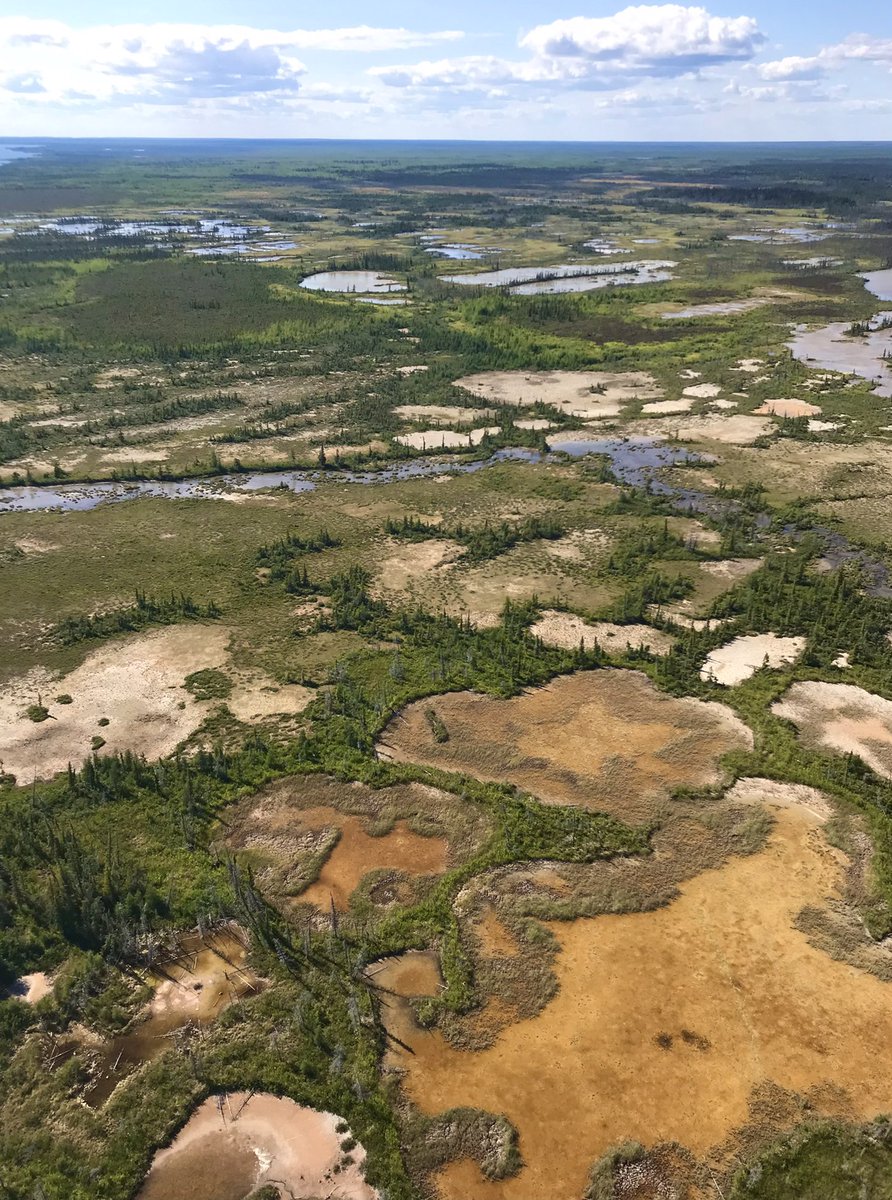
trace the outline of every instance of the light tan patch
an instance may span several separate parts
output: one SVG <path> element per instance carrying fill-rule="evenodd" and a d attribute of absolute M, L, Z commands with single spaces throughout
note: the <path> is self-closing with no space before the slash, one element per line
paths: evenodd
<path fill-rule="evenodd" d="M 823 412 L 821 407 L 799 399 L 773 399 L 767 401 L 753 411 L 757 415 L 771 415 L 783 417 L 791 417 L 816 416 Z"/>
<path fill-rule="evenodd" d="M 152 759 L 168 754 L 203 722 L 211 703 L 194 700 L 182 685 L 187 674 L 217 665 L 225 656 L 230 632 L 222 626 L 188 623 L 114 641 L 92 652 L 79 667 L 58 680 L 41 668 L 9 682 L 0 700 L 0 757 L 7 771 L 17 776 L 21 785 L 35 778 L 48 778 L 72 764 L 77 766 L 91 753 L 91 738 L 98 735 L 105 739 L 104 753 L 129 750 Z M 35 724 L 23 712 L 41 696 L 51 718 Z M 54 702 L 56 694 L 70 693 L 73 703 L 61 705 Z M 98 727 L 100 717 L 109 719 L 108 726 Z"/>
<path fill-rule="evenodd" d="M 892 702 L 854 685 L 809 681 L 795 683 L 771 709 L 775 714 L 797 725 L 806 739 L 844 754 L 856 754 L 879 774 L 892 779 Z"/>
<path fill-rule="evenodd" d="M 597 644 L 610 654 L 623 654 L 629 646 L 636 649 L 648 646 L 654 654 L 661 655 L 668 653 L 675 641 L 672 637 L 649 626 L 638 624 L 622 626 L 607 622 L 589 623 L 574 614 L 545 609 L 535 624 L 531 626 L 530 632 L 548 645 L 571 650 L 583 645 L 587 649 L 591 649 Z"/>
<path fill-rule="evenodd" d="M 661 390 L 655 379 L 645 372 L 616 373 L 612 372 L 553 371 L 537 373 L 518 371 L 493 371 L 465 377 L 456 381 L 456 385 L 494 403 L 523 407 L 543 403 L 569 415 L 589 419 L 618 416 L 623 405 L 632 400 L 649 400 L 661 398 Z"/>
<path fill-rule="evenodd" d="M 469 692 L 438 696 L 436 712 L 450 734 L 448 742 L 436 743 L 426 718 L 427 702 L 410 705 L 386 727 L 378 748 L 382 757 L 423 763 L 489 780 L 514 783 L 549 804 L 569 804 L 610 812 L 631 822 L 649 819 L 673 788 L 705 786 L 721 779 L 716 760 L 728 750 L 751 745 L 751 733 L 725 706 L 669 697 L 659 691 L 639 672 L 607 669 L 560 677 L 548 685 L 505 701 Z"/>
<path fill-rule="evenodd" d="M 437 1187 L 442 1200 L 531 1200 L 582 1195 L 590 1165 L 613 1145 L 633 1138 L 646 1145 L 674 1141 L 703 1157 L 747 1122 L 753 1090 L 768 1082 L 810 1097 L 818 1110 L 821 1098 L 843 1091 L 854 1119 L 869 1119 L 892 1104 L 885 1049 L 892 1029 L 892 989 L 877 978 L 833 960 L 812 946 L 794 924 L 800 911 L 839 893 L 839 856 L 826 845 L 814 816 L 803 805 L 778 806 L 766 795 L 777 821 L 765 850 L 683 883 L 679 899 L 655 912 L 605 916 L 547 925 L 561 944 L 556 968 L 560 990 L 539 1016 L 505 1028 L 492 1048 L 473 1054 L 451 1048 L 438 1032 L 408 1036 L 414 1055 L 398 1052 L 409 1098 L 428 1114 L 464 1104 L 504 1114 L 518 1127 L 524 1165 L 515 1178 L 486 1182 L 468 1159 L 438 1174 Z"/>
<path fill-rule="evenodd" d="M 709 653 L 700 671 L 701 679 L 731 687 L 735 686 L 751 676 L 764 665 L 774 669 L 779 669 L 797 661 L 805 649 L 806 637 L 781 637 L 772 633 L 741 636 Z"/>
<path fill-rule="evenodd" d="M 364 1179 L 365 1149 L 355 1141 L 347 1162 L 340 1143 L 348 1134 L 338 1133 L 339 1116 L 300 1106 L 292 1100 L 263 1093 L 237 1092 L 205 1099 L 169 1147 L 157 1153 L 137 1200 L 234 1200 L 240 1200 L 266 1183 L 297 1199 L 337 1195 L 338 1200 L 376 1200 L 378 1193 Z"/>

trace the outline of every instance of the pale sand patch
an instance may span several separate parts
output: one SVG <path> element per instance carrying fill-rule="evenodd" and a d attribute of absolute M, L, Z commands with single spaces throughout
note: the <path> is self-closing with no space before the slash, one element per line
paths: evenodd
<path fill-rule="evenodd" d="M 548 429 L 553 427 L 553 422 L 543 418 L 524 418 L 513 421 L 517 428 L 536 431 Z"/>
<path fill-rule="evenodd" d="M 457 380 L 455 384 L 494 403 L 525 407 L 540 402 L 573 416 L 594 419 L 617 416 L 622 406 L 632 400 L 648 400 L 661 398 L 661 390 L 655 379 L 646 372 L 615 373 L 611 372 L 560 371 L 533 373 L 518 371 L 484 372 Z"/>
<path fill-rule="evenodd" d="M 755 777 L 745 777 L 737 780 L 733 786 L 725 794 L 725 799 L 733 803 L 764 804 L 774 807 L 800 807 L 821 823 L 825 823 L 832 818 L 834 812 L 832 802 L 826 794 L 810 786 Z"/>
<path fill-rule="evenodd" d="M 142 447 L 132 447 L 103 453 L 100 462 L 105 463 L 134 463 L 157 462 L 165 461 L 168 457 L 167 451 L 146 449 Z"/>
<path fill-rule="evenodd" d="M 680 377 L 686 379 L 697 379 L 702 377 L 702 372 L 691 370 L 693 369 L 685 369 L 680 372 Z"/>
<path fill-rule="evenodd" d="M 810 419 L 807 424 L 808 431 L 817 433 L 824 432 L 831 432 L 840 429 L 842 424 L 838 422 Z"/>
<path fill-rule="evenodd" d="M 647 1145 L 676 1142 L 703 1158 L 749 1121 L 753 1092 L 768 1083 L 808 1096 L 820 1116 L 841 1090 L 852 1120 L 869 1120 L 892 1106 L 887 1049 L 892 1020 L 892 987 L 870 974 L 829 958 L 794 926 L 801 910 L 839 897 L 841 856 L 827 845 L 811 807 L 767 789 L 763 798 L 776 820 L 765 848 L 681 884 L 678 899 L 657 911 L 547 923 L 559 944 L 556 995 L 539 1015 L 505 1028 L 491 1048 L 474 1054 L 451 1048 L 439 1033 L 416 1030 L 404 1039 L 416 1053 L 399 1052 L 408 1097 L 427 1114 L 465 1104 L 505 1115 L 518 1128 L 524 1165 L 514 1178 L 488 1183 L 471 1160 L 456 1162 L 437 1175 L 442 1200 L 573 1200 L 583 1194 L 590 1165 L 612 1146 L 633 1139 Z"/>
<path fill-rule="evenodd" d="M 10 987 L 9 997 L 19 999 L 28 1004 L 33 1005 L 52 993 L 54 982 L 50 975 L 44 972 L 33 972 L 22 976 Z"/>
<path fill-rule="evenodd" d="M 317 694 L 313 689 L 293 684 L 282 685 L 266 677 L 249 676 L 244 678 L 235 678 L 233 690 L 224 703 L 238 720 L 249 723 L 277 716 L 300 714 L 310 704 Z"/>
<path fill-rule="evenodd" d="M 844 754 L 856 754 L 878 774 L 892 779 L 892 701 L 853 685 L 807 681 L 793 684 L 781 699 L 772 706 L 772 713 L 797 725 L 806 740 Z"/>
<path fill-rule="evenodd" d="M 409 375 L 422 372 L 421 373 L 429 371 L 429 366 L 425 365 L 405 365 L 397 367 L 397 373 L 401 375 Z"/>
<path fill-rule="evenodd" d="M 647 646 L 655 655 L 666 655 L 676 640 L 669 635 L 645 625 L 637 624 L 623 626 L 607 622 L 589 623 L 576 615 L 555 610 L 544 610 L 536 623 L 531 626 L 530 632 L 549 646 L 568 649 L 577 649 L 581 644 L 590 650 L 597 644 L 608 653 L 617 654 L 624 653 L 628 646 L 637 649 Z"/>
<path fill-rule="evenodd" d="M 480 420 L 494 415 L 492 409 L 473 409 L 456 406 L 434 405 L 402 405 L 394 408 L 393 413 L 406 420 L 419 421 L 425 421 L 432 425 L 437 425 L 441 422 L 447 424 L 473 424 Z"/>
<path fill-rule="evenodd" d="M 747 373 L 758 374 L 761 369 L 766 365 L 764 360 L 752 358 L 747 359 L 741 359 L 733 370 L 740 372 Z"/>
<path fill-rule="evenodd" d="M 815 416 L 820 415 L 823 411 L 821 407 L 799 399 L 789 398 L 767 400 L 753 412 L 758 415 L 773 415 L 783 417 L 792 417 Z"/>
<path fill-rule="evenodd" d="M 663 320 L 686 319 L 714 315 L 718 316 L 735 314 L 750 311 L 771 303 L 768 297 L 723 302 L 696 304 L 680 309 L 664 311 L 660 314 Z"/>
<path fill-rule="evenodd" d="M 722 410 L 728 410 L 738 407 L 738 401 L 729 399 L 716 399 L 711 402 L 711 407 Z"/>
<path fill-rule="evenodd" d="M 850 656 L 849 652 L 841 652 L 832 662 L 833 666 L 839 669 L 849 669 L 851 666 Z"/>
<path fill-rule="evenodd" d="M 750 677 L 766 663 L 772 670 L 795 663 L 804 650 L 807 638 L 801 637 L 780 637 L 772 633 L 740 636 L 724 646 L 710 651 L 699 674 L 702 680 L 728 686 L 735 686 Z"/>
<path fill-rule="evenodd" d="M 689 385 L 683 389 L 683 395 L 695 399 L 712 399 L 720 395 L 722 388 L 718 385 L 707 383 Z"/>
<path fill-rule="evenodd" d="M 35 537 L 28 537 L 18 538 L 14 544 L 19 550 L 26 554 L 42 554 L 51 552 L 61 548 L 59 544 L 43 541 Z"/>
<path fill-rule="evenodd" d="M 642 673 L 627 670 L 603 669 L 559 677 L 545 686 L 503 701 L 468 691 L 438 696 L 435 710 L 451 736 L 446 743 L 436 743 L 425 714 L 430 701 L 411 704 L 388 724 L 377 747 L 382 758 L 419 763 L 474 775 L 480 779 L 514 783 L 549 804 L 570 804 L 613 813 L 628 821 L 650 820 L 663 800 L 677 787 L 700 787 L 720 781 L 719 757 L 733 748 L 752 746 L 752 732 L 724 705 L 670 697 L 659 692 Z"/>
<path fill-rule="evenodd" d="M 668 418 L 642 423 L 641 430 L 652 436 L 677 437 L 684 441 L 714 441 L 720 443 L 736 445 L 749 445 L 759 438 L 777 432 L 777 426 L 769 419 L 746 414 L 735 414 L 728 416 L 711 416 Z"/>
<path fill-rule="evenodd" d="M 209 702 L 196 701 L 182 686 L 186 674 L 217 665 L 225 656 L 230 631 L 221 626 L 190 623 L 119 639 L 92 652 L 79 667 L 58 680 L 40 667 L 10 682 L 0 698 L 0 762 L 23 784 L 34 778 L 48 778 L 72 764 L 77 766 L 91 753 L 91 737 L 101 735 L 105 740 L 104 753 L 132 751 L 152 759 L 166 755 L 200 725 L 210 708 Z M 36 702 L 39 693 L 53 718 L 35 724 L 22 711 Z M 65 705 L 54 704 L 56 694 L 70 693 L 73 703 Z M 111 724 L 98 728 L 98 719 L 107 717 Z"/>
<path fill-rule="evenodd" d="M 720 618 L 698 617 L 694 615 L 695 605 L 689 600 L 683 600 L 674 604 L 668 605 L 651 605 L 648 610 L 648 615 L 655 618 L 660 617 L 670 620 L 680 627 L 699 631 L 717 628 L 728 622 L 732 618 Z"/>
<path fill-rule="evenodd" d="M 655 401 L 644 404 L 641 410 L 643 414 L 666 415 L 689 412 L 697 398 L 689 395 L 688 398 L 681 398 L 674 400 Z"/>
<path fill-rule="evenodd" d="M 366 1154 L 362 1145 L 355 1144 L 347 1157 L 340 1144 L 350 1133 L 338 1134 L 339 1116 L 297 1105 L 293 1100 L 262 1093 L 237 1092 L 205 1099 L 169 1147 L 157 1153 L 137 1200 L 232 1200 L 242 1200 L 250 1191 L 273 1182 L 295 1200 L 317 1200 L 321 1197 L 335 1197 L 339 1200 L 376 1200 L 378 1193 L 366 1183 L 363 1170 Z"/>
<path fill-rule="evenodd" d="M 746 558 L 700 562 L 699 567 L 701 572 L 719 580 L 734 584 L 746 578 L 760 568 L 764 560 L 760 558 L 752 559 Z"/>
<path fill-rule="evenodd" d="M 432 429 L 395 436 L 393 441 L 419 450 L 450 449 L 478 445 L 487 434 L 492 435 L 498 434 L 500 430 L 499 425 L 473 429 L 467 433 L 444 429 Z"/>
<path fill-rule="evenodd" d="M 401 542 L 389 539 L 384 550 L 385 556 L 380 560 L 374 591 L 378 594 L 390 592 L 405 592 L 449 564 L 456 561 L 465 551 L 459 543 L 446 539 L 433 538 L 419 542 Z"/>

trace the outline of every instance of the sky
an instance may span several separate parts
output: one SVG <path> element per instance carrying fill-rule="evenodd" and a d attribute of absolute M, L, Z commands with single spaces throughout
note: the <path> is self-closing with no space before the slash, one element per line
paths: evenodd
<path fill-rule="evenodd" d="M 892 138 L 892 5 L 876 0 L 705 0 L 705 6 L 670 3 L 625 6 L 612 0 L 456 0 L 444 5 L 396 0 L 337 0 L 311 6 L 287 0 L 156 0 L 151 6 L 98 0 L 29 0 L 28 6 L 0 0 L 0 136 L 493 139 L 594 141 L 885 140 Z"/>

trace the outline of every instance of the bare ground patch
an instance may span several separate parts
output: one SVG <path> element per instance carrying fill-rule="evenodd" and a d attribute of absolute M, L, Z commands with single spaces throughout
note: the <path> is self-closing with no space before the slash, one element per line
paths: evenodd
<path fill-rule="evenodd" d="M 653 654 L 662 655 L 668 653 L 675 640 L 670 636 L 645 624 L 619 625 L 608 622 L 589 623 L 574 614 L 545 609 L 536 623 L 531 626 L 530 632 L 549 646 L 574 650 L 581 645 L 590 650 L 597 644 L 608 653 L 617 654 L 625 653 L 627 647 L 638 648 L 649 647 Z"/>
<path fill-rule="evenodd" d="M 494 403 L 523 407 L 543 403 L 569 415 L 590 419 L 618 416 L 623 405 L 631 401 L 660 399 L 663 394 L 655 378 L 644 372 L 610 372 L 554 371 L 535 373 L 519 371 L 492 371 L 464 377 L 456 381 L 456 385 Z"/>
<path fill-rule="evenodd" d="M 629 671 L 603 670 L 560 677 L 548 685 L 504 701 L 469 692 L 446 695 L 408 707 L 385 728 L 378 750 L 384 756 L 427 764 L 485 779 L 511 782 L 533 793 L 546 803 L 576 805 L 610 812 L 629 822 L 647 820 L 673 788 L 706 786 L 720 781 L 717 759 L 726 751 L 751 744 L 751 733 L 728 709 L 691 699 L 675 699 L 660 693 L 642 674 Z M 436 742 L 424 712 L 432 706 L 451 736 L 445 743 Z"/>
<path fill-rule="evenodd" d="M 137 1200 L 236 1200 L 269 1183 L 295 1200 L 317 1200 L 322 1196 L 348 1200 L 375 1200 L 379 1193 L 364 1181 L 365 1149 L 352 1139 L 349 1154 L 342 1149 L 342 1122 L 336 1115 L 300 1106 L 292 1100 L 263 1093 L 233 1093 L 210 1097 L 202 1103 L 169 1147 L 157 1153 Z"/>
<path fill-rule="evenodd" d="M 879 774 L 892 779 L 892 701 L 853 685 L 807 681 L 793 684 L 781 699 L 771 707 L 776 715 L 792 722 L 799 728 L 805 741 L 845 754 L 856 754 Z"/>
<path fill-rule="evenodd" d="M 765 665 L 776 670 L 796 662 L 805 649 L 806 637 L 781 637 L 772 633 L 741 636 L 709 653 L 700 672 L 700 677 L 704 680 L 732 687 L 744 681 Z"/>
<path fill-rule="evenodd" d="M 405 1093 L 427 1114 L 463 1104 L 506 1115 L 518 1129 L 524 1166 L 515 1178 L 488 1182 L 470 1158 L 453 1162 L 437 1175 L 438 1194 L 446 1200 L 542 1200 L 571 1200 L 583 1193 L 589 1168 L 609 1147 L 632 1138 L 645 1144 L 678 1143 L 692 1155 L 721 1165 L 734 1134 L 750 1125 L 759 1096 L 768 1086 L 806 1097 L 817 1113 L 842 1106 L 853 1119 L 865 1119 L 889 1108 L 892 1096 L 885 1064 L 885 1046 L 892 1023 L 892 989 L 867 973 L 858 973 L 815 948 L 795 925 L 805 905 L 822 906 L 839 891 L 840 855 L 828 846 L 810 805 L 767 794 L 762 798 L 774 812 L 775 826 L 765 849 L 685 882 L 676 901 L 653 912 L 547 924 L 559 947 L 555 963 L 559 989 L 538 1017 L 505 1027 L 492 1047 L 473 1054 L 454 1049 L 439 1032 L 408 1035 L 414 1055 L 402 1054 Z"/>
<path fill-rule="evenodd" d="M 0 759 L 21 784 L 35 777 L 47 778 L 73 764 L 78 765 L 91 753 L 91 738 L 101 734 L 106 752 L 130 750 L 151 759 L 169 754 L 202 723 L 210 708 L 209 702 L 195 700 L 181 687 L 186 675 L 218 664 L 225 656 L 230 633 L 223 627 L 190 623 L 121 639 L 95 650 L 74 670 L 58 680 L 40 668 L 10 682 L 0 700 Z M 52 715 L 38 724 L 28 718 L 26 709 L 37 702 L 39 696 Z M 56 694 L 70 694 L 71 704 L 54 704 Z M 107 719 L 109 723 L 99 728 L 99 719 Z"/>

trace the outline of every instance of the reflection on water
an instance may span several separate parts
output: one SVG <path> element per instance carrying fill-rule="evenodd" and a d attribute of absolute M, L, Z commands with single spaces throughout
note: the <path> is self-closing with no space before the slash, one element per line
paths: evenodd
<path fill-rule="evenodd" d="M 846 322 L 837 322 L 816 330 L 810 330 L 803 326 L 797 327 L 792 343 L 787 343 L 795 358 L 811 366 L 860 377 L 875 385 L 874 395 L 885 398 L 892 397 L 892 361 L 885 356 L 892 354 L 892 312 L 881 312 L 871 320 L 868 332 L 861 336 L 848 336 L 847 331 L 850 327 Z"/>

